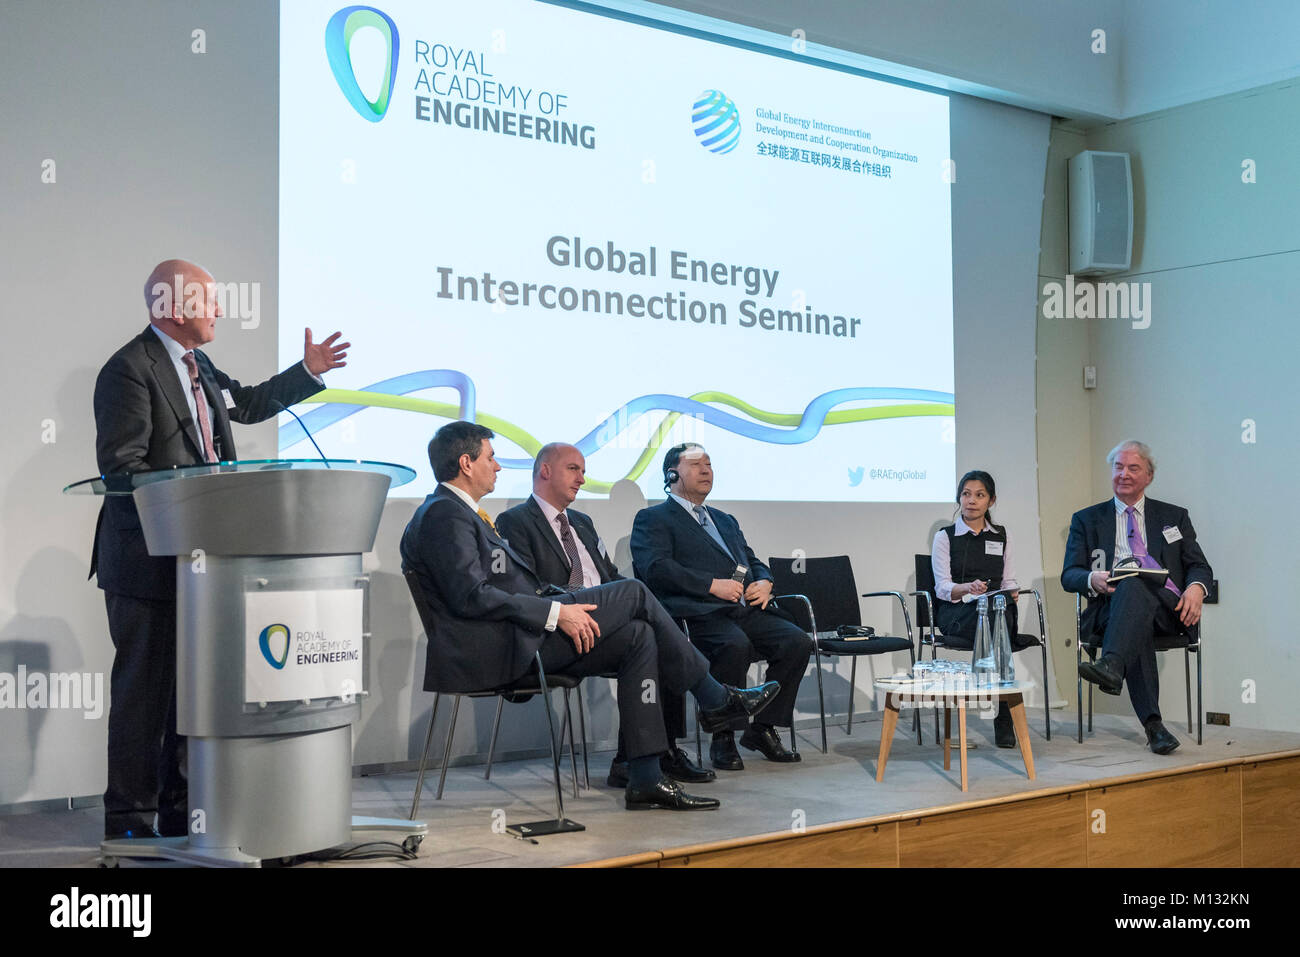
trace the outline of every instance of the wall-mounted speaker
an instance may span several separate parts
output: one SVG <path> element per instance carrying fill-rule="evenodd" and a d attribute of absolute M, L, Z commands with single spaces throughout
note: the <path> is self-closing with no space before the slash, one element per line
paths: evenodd
<path fill-rule="evenodd" d="M 1130 155 L 1126 153 L 1095 151 L 1084 151 L 1069 160 L 1069 272 L 1075 276 L 1127 271 L 1131 265 L 1133 236 L 1133 193 Z"/>

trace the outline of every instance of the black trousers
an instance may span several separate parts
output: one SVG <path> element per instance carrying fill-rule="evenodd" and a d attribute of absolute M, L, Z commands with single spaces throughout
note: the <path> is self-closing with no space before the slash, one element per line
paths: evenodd
<path fill-rule="evenodd" d="M 1136 716 L 1143 722 L 1160 717 L 1158 672 L 1154 639 L 1155 633 L 1178 634 L 1182 627 L 1174 608 L 1179 599 L 1166 588 L 1134 576 L 1119 582 L 1114 593 L 1098 608 L 1094 628 L 1103 635 L 1102 653 L 1118 656 L 1123 662 L 1125 680 Z"/>
<path fill-rule="evenodd" d="M 120 834 L 128 830 L 149 830 L 158 814 L 157 826 L 165 835 L 186 835 L 188 822 L 185 737 L 178 735 L 176 725 L 176 601 L 137 598 L 105 592 L 110 635 L 116 650 L 110 680 L 111 698 L 108 724 L 108 780 L 104 798 L 106 835 Z"/>
<path fill-rule="evenodd" d="M 710 662 L 710 671 L 719 682 L 737 687 L 744 687 L 749 666 L 755 659 L 767 661 L 765 680 L 780 682 L 780 693 L 761 713 L 761 724 L 791 726 L 800 682 L 812 651 L 812 642 L 802 630 L 781 615 L 752 606 L 738 606 L 712 614 L 687 620 L 691 640 Z M 731 730 L 744 730 L 749 722 L 743 718 L 733 722 Z"/>
<path fill-rule="evenodd" d="M 663 709 L 675 700 L 680 711 L 685 693 L 709 672 L 709 662 L 695 649 L 644 584 L 636 580 L 622 580 L 576 591 L 556 598 L 563 603 L 592 604 L 598 606 L 590 613 L 602 631 L 591 651 L 580 656 L 570 638 L 558 629 L 546 636 L 541 649 L 543 666 L 549 671 L 575 676 L 589 676 L 616 673 L 621 747 L 630 759 L 662 753 L 669 748 Z"/>

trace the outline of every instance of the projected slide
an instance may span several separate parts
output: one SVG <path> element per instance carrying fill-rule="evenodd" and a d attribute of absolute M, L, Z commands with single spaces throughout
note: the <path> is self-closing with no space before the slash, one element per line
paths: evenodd
<path fill-rule="evenodd" d="M 497 432 L 498 496 L 527 495 L 533 454 L 547 441 L 571 441 L 587 455 L 589 494 L 603 494 L 622 478 L 659 497 L 663 449 L 684 439 L 703 442 L 714 461 L 718 500 L 827 501 L 947 501 L 954 478 L 952 309 L 947 97 L 728 43 L 540 2 L 437 3 L 391 0 L 367 7 L 298 0 L 281 4 L 279 330 L 283 366 L 301 354 L 302 329 L 340 330 L 354 343 L 347 368 L 328 374 L 328 389 L 297 409 L 328 456 L 399 461 L 422 472 L 406 495 L 433 487 L 424 447 L 437 427 L 454 418 L 475 419 Z M 280 454 L 296 458 L 315 454 L 294 420 L 281 416 Z"/>

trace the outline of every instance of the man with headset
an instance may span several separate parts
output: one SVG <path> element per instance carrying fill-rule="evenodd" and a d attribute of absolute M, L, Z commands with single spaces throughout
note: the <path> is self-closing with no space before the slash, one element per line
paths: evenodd
<path fill-rule="evenodd" d="M 691 640 L 710 661 L 710 671 L 721 683 L 743 683 L 750 663 L 758 657 L 768 661 L 766 680 L 779 682 L 781 690 L 757 722 L 740 719 L 713 735 L 711 762 L 720 770 L 743 770 L 743 763 L 735 746 L 734 731 L 742 730 L 741 745 L 779 763 L 801 761 L 799 753 L 785 748 L 773 726 L 791 726 L 799 684 L 813 647 L 809 638 L 772 603 L 772 577 L 768 568 L 755 556 L 733 516 L 703 504 L 713 486 L 712 462 L 701 444 L 687 442 L 669 449 L 662 463 L 667 498 L 662 504 L 642 509 L 635 518 L 630 542 L 636 576 L 647 584 L 671 615 L 686 619 Z"/>

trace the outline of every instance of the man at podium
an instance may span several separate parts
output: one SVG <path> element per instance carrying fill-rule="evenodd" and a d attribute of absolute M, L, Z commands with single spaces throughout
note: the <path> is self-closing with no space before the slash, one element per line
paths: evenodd
<path fill-rule="evenodd" d="M 94 392 L 97 465 L 102 475 L 108 476 L 237 459 L 231 423 L 255 424 L 323 389 L 322 373 L 343 366 L 349 343 L 336 343 L 338 332 L 318 344 L 307 329 L 303 361 L 255 386 L 243 386 L 216 368 L 199 347 L 214 340 L 216 321 L 223 315 L 214 278 L 199 265 L 181 260 L 166 260 L 155 267 L 143 287 L 150 325 L 110 357 L 98 375 Z M 183 738 L 176 734 L 175 664 L 176 654 L 176 561 L 171 557 L 149 557 L 133 498 L 124 494 L 105 497 L 96 530 L 90 568 L 105 596 L 110 635 L 114 645 L 108 737 L 108 783 L 105 795 L 105 838 L 185 836 L 188 817 Z"/>

